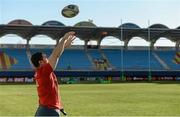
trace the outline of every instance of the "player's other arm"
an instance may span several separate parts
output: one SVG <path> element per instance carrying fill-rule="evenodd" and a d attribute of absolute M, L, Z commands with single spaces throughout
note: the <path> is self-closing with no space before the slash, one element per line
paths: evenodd
<path fill-rule="evenodd" d="M 71 32 L 66 33 L 58 44 L 54 49 L 48 59 L 49 63 L 54 70 L 56 68 L 56 64 L 59 58 L 62 54 L 65 48 L 70 47 L 72 42 L 75 38 L 75 32 L 71 31 Z"/>

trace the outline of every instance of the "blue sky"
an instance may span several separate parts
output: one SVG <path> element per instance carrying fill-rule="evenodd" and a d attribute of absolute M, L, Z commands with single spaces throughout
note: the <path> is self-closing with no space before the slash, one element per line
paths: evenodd
<path fill-rule="evenodd" d="M 94 24 L 98 26 L 113 27 L 118 27 L 121 23 L 121 18 L 123 23 L 131 22 L 136 24 L 143 28 L 148 27 L 148 20 L 150 20 L 150 24 L 160 23 L 165 25 L 171 28 L 175 28 L 180 26 L 180 0 L 0 0 L 0 24 L 6 24 L 11 21 L 15 19 L 24 19 L 29 21 L 35 25 L 40 25 L 45 22 L 51 20 L 56 20 L 61 22 L 68 26 L 72 26 L 77 23 L 81 21 L 88 21 L 88 19 L 92 19 Z M 71 18 L 67 18 L 63 17 L 60 13 L 62 8 L 69 4 L 75 4 L 79 6 L 80 12 L 77 17 Z M 4 38 L 12 38 L 7 36 L 0 40 L 0 43 L 4 42 L 8 42 L 8 39 L 5 40 Z M 106 43 L 110 42 L 112 41 L 107 39 Z M 39 42 L 40 44 L 42 40 L 40 38 Z M 117 41 L 115 38 L 113 43 Z M 140 41 L 135 43 L 141 43 Z M 20 37 L 15 37 L 18 38 Z M 131 42 L 134 43 L 136 42 Z"/>

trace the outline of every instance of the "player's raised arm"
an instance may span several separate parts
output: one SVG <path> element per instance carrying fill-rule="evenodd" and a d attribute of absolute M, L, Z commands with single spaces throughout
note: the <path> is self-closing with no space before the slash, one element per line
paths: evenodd
<path fill-rule="evenodd" d="M 53 69 L 57 68 L 56 67 L 57 62 L 62 53 L 63 53 L 64 49 L 71 46 L 72 42 L 75 38 L 75 32 L 71 31 L 71 32 L 66 33 L 61 40 L 54 49 L 48 59 L 49 62 Z"/>

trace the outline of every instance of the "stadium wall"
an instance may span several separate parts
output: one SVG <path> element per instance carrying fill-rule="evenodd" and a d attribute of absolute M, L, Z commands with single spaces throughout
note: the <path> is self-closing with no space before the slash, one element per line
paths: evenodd
<path fill-rule="evenodd" d="M 152 72 L 146 71 L 57 71 L 55 72 L 58 78 L 59 77 L 119 77 L 123 75 L 127 77 L 150 77 L 148 76 L 155 77 L 180 77 L 180 71 L 178 70 L 176 71 L 150 71 Z M 34 72 L 32 71 L 4 71 L 0 72 L 0 78 L 5 77 L 32 77 L 34 76 Z"/>

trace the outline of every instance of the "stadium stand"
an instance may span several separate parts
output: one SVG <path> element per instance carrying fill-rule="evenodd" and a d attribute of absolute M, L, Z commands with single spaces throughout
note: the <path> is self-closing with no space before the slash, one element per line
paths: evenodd
<path fill-rule="evenodd" d="M 152 51 L 150 54 L 150 59 L 149 57 L 149 51 L 147 50 L 118 50 L 106 49 L 108 50 L 103 50 L 106 55 L 113 66 L 117 68 L 116 69 L 132 70 L 136 69 L 137 70 L 148 70 L 149 68 L 153 70 L 163 70 L 163 68 L 161 64 L 156 60 L 152 54 Z M 150 60 L 150 66 L 149 65 L 149 58 Z"/>
<path fill-rule="evenodd" d="M 19 71 L 24 70 L 30 70 L 30 64 L 27 57 L 26 52 L 26 50 L 24 49 L 8 48 L 4 49 L 3 47 L 1 50 L 1 52 L 2 52 L 8 56 L 6 57 L 1 56 L 1 60 L 3 58 L 5 58 L 4 61 L 0 61 L 5 64 L 1 64 L 5 66 L 6 66 L 6 65 L 8 66 L 8 62 L 8 58 L 11 57 L 15 58 L 17 62 L 13 64 L 12 63 L 9 67 L 6 67 L 8 68 L 4 67 L 5 69 L 3 70 L 12 70 L 16 71 L 21 70 Z"/>
<path fill-rule="evenodd" d="M 92 66 L 86 55 L 85 51 L 83 50 L 74 49 L 72 50 L 65 50 L 60 59 L 61 59 L 58 64 L 57 69 L 58 70 L 67 70 L 71 69 L 78 70 L 91 70 L 92 68 Z"/>
<path fill-rule="evenodd" d="M 152 80 L 150 79 L 159 80 L 175 80 L 175 77 L 178 81 L 179 72 L 179 64 L 173 63 L 174 54 L 176 53 L 175 50 L 168 51 L 166 50 L 157 50 L 151 51 L 150 56 L 150 65 L 149 67 L 148 56 L 149 52 L 147 49 L 143 50 L 135 50 L 137 49 L 132 50 L 108 49 L 102 49 L 100 50 L 96 49 L 88 51 L 84 49 L 76 49 L 72 47 L 72 48 L 65 50 L 61 57 L 56 69 L 56 74 L 60 79 L 63 77 L 65 83 L 70 83 L 74 82 L 74 78 L 79 80 L 82 79 L 84 80 L 89 78 L 88 77 L 93 79 L 93 77 L 97 79 L 97 82 L 102 81 L 109 79 L 119 79 L 124 80 L 122 79 L 131 80 Z M 2 82 L 6 82 L 12 79 L 15 79 L 11 82 L 18 80 L 17 78 L 22 78 L 20 82 L 26 82 L 29 78 L 33 81 L 31 78 L 33 78 L 34 72 L 32 69 L 26 54 L 26 49 L 24 48 L 16 49 L 18 48 L 4 48 L 0 50 L 0 70 L 1 70 L 0 74 Z M 106 65 L 101 61 L 104 59 L 99 59 L 100 61 L 99 65 L 94 68 L 94 64 L 92 64 L 90 59 L 88 59 L 87 52 L 93 57 L 103 57 L 100 53 L 104 53 L 104 56 L 106 56 L 107 60 L 111 65 L 111 67 Z M 38 48 L 32 48 L 31 51 L 33 53 L 39 51 L 46 53 L 48 57 L 53 48 L 44 48 L 46 49 Z M 157 55 L 170 69 L 166 69 L 160 62 L 152 53 L 156 53 Z M 15 61 L 13 62 L 7 62 L 9 61 Z M 4 57 L 5 59 L 1 59 Z M 6 65 L 6 67 L 2 66 Z"/>
<path fill-rule="evenodd" d="M 59 40 L 67 31 L 75 31 L 78 38 L 85 42 L 81 47 L 75 48 L 71 48 L 66 50 L 61 57 L 56 69 L 57 75 L 62 77 L 69 76 L 73 76 L 104 77 L 104 76 L 119 77 L 123 76 L 130 77 L 158 77 L 180 77 L 179 67 L 179 55 L 175 51 L 179 51 L 180 43 L 179 39 L 180 35 L 179 27 L 175 29 L 171 29 L 166 26 L 162 24 L 153 24 L 146 28 L 142 28 L 135 24 L 131 23 L 124 23 L 117 27 L 99 27 L 92 23 L 88 21 L 78 23 L 73 26 L 66 26 L 62 23 L 54 20 L 43 23 L 43 25 L 34 25 L 28 21 L 21 19 L 17 19 L 12 21 L 6 25 L 0 25 L 0 35 L 1 37 L 7 34 L 15 34 L 21 37 L 26 40 L 28 45 L 33 37 L 39 34 L 47 36 L 55 40 L 57 44 Z M 29 56 L 25 46 L 20 49 L 15 48 L 11 49 L 10 47 L 0 44 L 1 48 L 0 53 L 0 71 L 1 69 L 0 76 L 2 77 L 19 76 L 32 76 L 33 73 L 27 56 Z M 124 42 L 124 46 L 110 47 L 99 49 L 103 46 L 100 45 L 102 40 L 108 36 L 112 36 L 117 38 Z M 145 40 L 150 43 L 149 47 L 144 47 L 147 49 L 139 49 L 135 47 L 129 48 L 128 43 L 134 37 L 139 37 Z M 161 49 L 156 49 L 154 46 L 155 42 L 162 37 L 164 37 L 169 39 L 175 43 L 175 47 L 171 48 L 166 47 Z M 45 49 L 33 48 L 33 44 L 30 52 L 40 51 L 38 50 L 45 52 L 48 56 L 52 50 L 52 48 L 46 47 Z M 97 45 L 87 45 L 91 40 L 97 42 Z M 93 61 L 97 58 L 98 64 Z M 176 63 L 173 62 L 176 57 Z"/>
<path fill-rule="evenodd" d="M 115 70 L 118 70 L 123 69 L 128 71 L 129 70 L 148 70 L 149 68 L 152 70 L 166 70 L 166 68 L 156 59 L 152 53 L 153 52 L 155 52 L 159 57 L 162 61 L 170 67 L 170 70 L 179 70 L 180 66 L 179 65 L 174 63 L 173 60 L 174 56 L 176 52 L 171 50 L 171 51 L 165 50 L 167 51 L 161 50 L 155 51 L 155 50 L 150 52 L 147 50 L 129 50 L 109 49 L 105 49 L 101 50 L 106 56 L 108 60 Z M 65 50 L 60 59 L 61 59 L 59 63 L 58 62 L 56 71 L 61 70 L 93 70 L 93 67 L 86 54 L 89 53 L 92 58 L 97 59 L 102 59 L 102 57 L 100 53 L 97 49 L 93 49 L 86 51 L 83 49 L 68 49 L 66 50 Z M 31 67 L 27 57 L 25 48 L 21 49 L 16 49 L 4 48 L 0 50 L 7 55 L 16 59 L 17 63 L 10 66 L 8 70 L 31 70 Z M 39 49 L 35 48 L 37 49 L 31 49 L 32 53 L 40 51 L 46 53 L 48 57 L 53 49 Z M 150 53 L 150 58 L 148 57 L 149 55 Z M 150 59 L 150 64 L 149 62 Z"/>
<path fill-rule="evenodd" d="M 171 71 L 173 69 L 179 70 L 180 69 L 180 65 L 173 62 L 174 56 L 175 58 L 176 51 L 168 50 L 164 51 L 156 51 L 156 52 L 163 61 L 169 66 L 170 66 Z"/>

